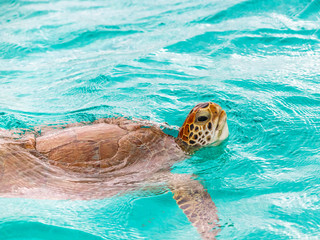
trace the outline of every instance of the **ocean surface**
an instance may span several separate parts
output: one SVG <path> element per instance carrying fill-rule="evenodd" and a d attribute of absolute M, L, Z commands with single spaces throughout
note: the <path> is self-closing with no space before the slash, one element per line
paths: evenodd
<path fill-rule="evenodd" d="M 165 122 L 174 127 L 181 126 L 190 109 L 199 102 L 215 101 L 227 112 L 230 136 L 222 146 L 201 149 L 190 158 L 173 166 L 172 172 L 195 174 L 207 188 L 217 207 L 221 229 L 217 239 L 320 239 L 320 0 L 314 0 L 219 0 L 103 1 L 76 0 L 72 1 L 54 0 L 0 0 L 0 127 L 5 129 L 30 128 L 40 125 L 88 121 L 103 117 L 122 116 L 145 119 L 160 123 Z M 171 192 L 130 194 L 95 201 L 66 201 L 15 199 L 0 199 L 0 240 L 55 240 L 149 239 L 202 239 L 177 205 Z"/>

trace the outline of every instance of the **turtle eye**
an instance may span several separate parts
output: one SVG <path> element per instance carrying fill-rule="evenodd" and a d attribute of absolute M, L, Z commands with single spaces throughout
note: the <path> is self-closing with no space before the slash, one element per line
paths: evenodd
<path fill-rule="evenodd" d="M 204 116 L 200 116 L 200 118 L 199 116 L 197 120 L 200 122 L 203 122 L 209 119 L 207 118 L 209 117 Z"/>

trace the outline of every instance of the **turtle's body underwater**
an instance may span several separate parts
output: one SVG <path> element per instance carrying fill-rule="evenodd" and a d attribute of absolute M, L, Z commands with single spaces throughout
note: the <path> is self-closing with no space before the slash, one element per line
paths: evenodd
<path fill-rule="evenodd" d="M 176 201 L 191 222 L 198 230 L 203 238 L 210 239 L 216 235 L 216 230 L 212 230 L 216 225 L 217 218 L 215 206 L 210 196 L 199 182 L 184 174 L 170 174 L 170 168 L 174 163 L 187 157 L 190 152 L 202 146 L 218 143 L 228 137 L 228 127 L 226 121 L 226 114 L 219 105 L 210 102 L 196 105 L 188 115 L 176 138 L 166 134 L 159 128 L 154 126 L 145 126 L 138 122 L 122 118 L 114 119 L 100 119 L 89 125 L 70 125 L 64 128 L 56 129 L 43 129 L 40 135 L 32 134 L 26 134 L 22 137 L 16 138 L 8 132 L 0 132 L 0 197 L 13 197 L 47 199 L 64 199 L 85 200 L 109 197 L 125 191 L 139 189 L 161 183 L 166 184 L 173 193 Z"/>

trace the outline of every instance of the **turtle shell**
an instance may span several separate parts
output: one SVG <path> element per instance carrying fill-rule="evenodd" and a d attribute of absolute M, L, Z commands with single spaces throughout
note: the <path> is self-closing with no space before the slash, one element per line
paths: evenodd
<path fill-rule="evenodd" d="M 94 168 L 104 168 L 113 166 L 112 157 L 117 153 L 119 146 L 119 140 L 123 137 L 128 134 L 128 131 L 119 127 L 120 126 L 104 123 L 89 125 L 69 128 L 61 130 L 53 131 L 36 138 L 36 150 L 43 155 L 54 165 L 62 167 L 67 167 L 68 169 L 79 170 Z"/>
<path fill-rule="evenodd" d="M 70 125 L 58 128 L 43 128 L 41 134 L 29 135 L 19 139 L 7 138 L 0 141 L 0 196 L 60 199 L 93 199 L 109 196 L 132 189 L 140 188 L 142 183 L 149 181 L 155 173 L 169 170 L 173 163 L 184 158 L 185 154 L 176 143 L 173 137 L 165 134 L 160 128 L 142 125 L 132 121 L 121 119 L 101 119 L 91 124 Z"/>
<path fill-rule="evenodd" d="M 99 174 L 122 169 L 126 174 L 128 170 L 123 170 L 125 166 L 134 164 L 145 170 L 148 165 L 147 171 L 151 171 L 163 168 L 172 159 L 180 158 L 185 155 L 177 146 L 173 137 L 164 134 L 162 130 L 156 127 L 143 125 L 134 121 L 128 120 L 124 118 L 116 119 L 100 119 L 90 125 L 76 126 L 69 126 L 64 129 L 55 129 L 47 131 L 35 139 L 35 153 L 45 157 L 50 164 L 74 172 Z M 146 165 L 145 161 L 154 163 L 152 165 L 148 164 Z"/>

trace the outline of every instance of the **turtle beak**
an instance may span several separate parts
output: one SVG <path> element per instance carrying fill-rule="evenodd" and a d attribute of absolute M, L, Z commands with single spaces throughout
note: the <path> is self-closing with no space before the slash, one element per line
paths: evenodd
<path fill-rule="evenodd" d="M 229 131 L 227 122 L 226 121 L 221 131 L 221 134 L 219 138 L 218 137 L 218 141 L 224 141 L 229 135 Z"/>
<path fill-rule="evenodd" d="M 228 138 L 229 134 L 229 131 L 227 121 L 227 117 L 225 113 L 226 112 L 222 110 L 222 111 L 219 117 L 218 123 L 215 134 L 214 140 L 214 144 L 215 146 L 220 144 L 223 141 Z"/>

